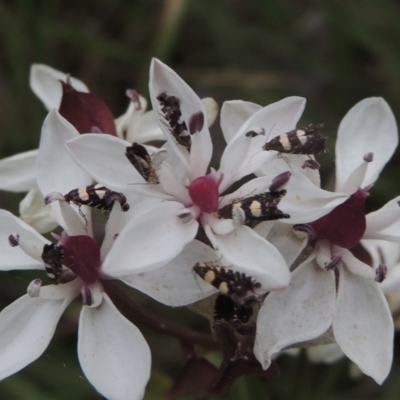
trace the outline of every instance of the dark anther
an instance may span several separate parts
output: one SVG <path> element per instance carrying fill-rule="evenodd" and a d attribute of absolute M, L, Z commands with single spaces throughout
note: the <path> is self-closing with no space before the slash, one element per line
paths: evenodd
<path fill-rule="evenodd" d="M 367 162 L 372 162 L 373 160 L 374 153 L 370 152 L 371 153 L 366 153 L 363 158 L 364 161 Z"/>
<path fill-rule="evenodd" d="M 315 160 L 309 159 L 304 162 L 302 166 L 303 169 L 308 168 L 315 170 L 320 169 L 321 165 Z"/>
<path fill-rule="evenodd" d="M 252 138 L 261 135 L 265 135 L 265 129 L 261 127 L 254 127 L 244 135 L 247 137 L 251 137 Z"/>
<path fill-rule="evenodd" d="M 93 304 L 93 300 L 91 290 L 87 285 L 84 285 L 82 288 L 82 294 L 83 304 L 87 306 L 91 306 Z"/>
<path fill-rule="evenodd" d="M 192 135 L 196 133 L 196 132 L 200 132 L 203 128 L 204 124 L 204 115 L 202 111 L 195 113 L 190 117 L 189 122 L 189 133 Z"/>
<path fill-rule="evenodd" d="M 139 96 L 136 90 L 132 89 L 127 89 L 126 92 L 125 91 L 127 97 L 131 100 L 134 105 L 134 106 L 137 111 L 141 110 L 141 104 Z"/>
<path fill-rule="evenodd" d="M 338 263 L 342 261 L 342 256 L 340 253 L 336 253 L 331 256 L 331 261 L 325 264 L 325 269 L 328 271 L 332 270 L 334 268 L 338 265 Z"/>
<path fill-rule="evenodd" d="M 11 234 L 8 238 L 9 243 L 11 247 L 15 247 L 19 245 L 19 235 L 17 234 Z"/>
<path fill-rule="evenodd" d="M 276 176 L 272 181 L 271 186 L 270 184 L 269 189 L 272 193 L 273 192 L 280 190 L 286 186 L 292 174 L 288 171 L 286 171 Z"/>
<path fill-rule="evenodd" d="M 309 225 L 307 224 L 296 224 L 293 226 L 293 230 L 297 232 L 302 232 L 308 235 L 308 236 L 310 240 L 315 238 L 316 236 L 314 229 Z"/>
<path fill-rule="evenodd" d="M 375 281 L 380 283 L 384 280 L 386 279 L 387 271 L 387 267 L 385 264 L 381 264 L 377 267 L 376 272 Z"/>

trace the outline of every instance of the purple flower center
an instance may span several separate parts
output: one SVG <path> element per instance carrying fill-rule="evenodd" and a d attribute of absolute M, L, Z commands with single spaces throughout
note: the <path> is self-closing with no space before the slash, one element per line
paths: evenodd
<path fill-rule="evenodd" d="M 338 206 L 328 214 L 310 224 L 314 231 L 318 239 L 327 239 L 333 244 L 348 249 L 352 248 L 358 244 L 364 233 L 366 228 L 365 209 L 365 200 L 368 195 L 370 187 L 364 189 L 360 189 L 350 196 L 350 198 Z"/>
<path fill-rule="evenodd" d="M 94 239 L 88 236 L 82 235 L 77 236 L 63 236 L 60 241 L 61 244 L 65 253 L 65 257 L 63 264 L 71 270 L 74 274 L 78 276 L 87 284 L 93 283 L 99 279 L 101 262 L 100 255 L 100 248 Z"/>
<path fill-rule="evenodd" d="M 210 175 L 199 177 L 192 181 L 189 187 L 189 194 L 192 200 L 193 204 L 197 206 L 202 212 L 207 213 L 212 213 L 218 209 L 219 197 L 219 182 L 214 177 Z"/>

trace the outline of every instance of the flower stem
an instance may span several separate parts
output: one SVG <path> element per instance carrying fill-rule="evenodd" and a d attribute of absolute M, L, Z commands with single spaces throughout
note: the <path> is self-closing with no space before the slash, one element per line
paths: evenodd
<path fill-rule="evenodd" d="M 175 323 L 169 320 L 151 314 L 148 309 L 143 307 L 132 299 L 112 281 L 103 280 L 102 283 L 105 290 L 117 308 L 132 322 L 140 323 L 149 328 L 160 333 L 174 337 L 182 341 L 198 345 L 210 349 L 219 349 L 220 347 L 217 341 L 214 340 L 211 335 L 203 334 Z"/>

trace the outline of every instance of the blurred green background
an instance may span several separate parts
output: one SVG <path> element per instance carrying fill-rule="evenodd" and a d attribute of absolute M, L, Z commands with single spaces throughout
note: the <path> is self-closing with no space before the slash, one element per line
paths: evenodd
<path fill-rule="evenodd" d="M 148 68 L 151 57 L 158 57 L 178 72 L 201 97 L 212 96 L 221 104 L 224 100 L 241 99 L 265 105 L 289 95 L 306 96 L 308 104 L 302 120 L 303 124 L 324 122 L 329 140 L 330 153 L 321 157 L 323 182 L 328 186 L 334 172 L 334 147 L 336 131 L 342 117 L 358 101 L 369 96 L 383 96 L 400 119 L 400 2 L 393 0 L 314 1 L 300 0 L 141 0 L 98 0 L 94 2 L 71 0 L 0 0 L 0 158 L 37 147 L 42 123 L 47 112 L 29 89 L 28 78 L 31 63 L 44 63 L 81 79 L 108 104 L 115 116 L 122 114 L 129 103 L 124 90 L 132 87 L 147 97 Z M 264 381 L 257 378 L 241 379 L 225 398 L 246 400 L 323 399 L 400 399 L 400 361 L 398 353 L 391 375 L 381 388 L 367 377 L 356 380 L 348 378 L 349 363 L 344 360 L 329 367 L 309 364 L 304 357 L 280 359 L 282 377 L 276 381 Z M 54 340 L 42 358 L 20 373 L 0 383 L 0 400 L 101 399 L 84 378 L 76 359 L 76 327 L 79 308 L 78 304 L 69 308 L 59 326 Z M 162 394 L 182 364 L 178 342 L 143 330 L 154 352 L 154 374 L 145 400 L 162 399 Z M 370 211 L 376 209 L 400 193 L 400 184 L 398 172 L 399 156 L 397 151 L 374 188 L 367 204 Z M 36 275 L 19 273 L 1 274 L 0 287 L 0 307 L 4 306 L 25 292 L 28 282 Z M 198 329 L 208 329 L 204 321 L 186 310 L 168 310 L 142 298 L 147 307 Z M 21 195 L 0 192 L 0 206 L 16 213 Z M 224 143 L 217 122 L 212 130 L 217 160 Z"/>

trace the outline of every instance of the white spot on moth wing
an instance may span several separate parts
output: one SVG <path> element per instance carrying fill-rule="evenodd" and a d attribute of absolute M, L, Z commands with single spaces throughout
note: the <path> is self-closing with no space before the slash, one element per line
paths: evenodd
<path fill-rule="evenodd" d="M 220 288 L 218 288 L 221 293 L 226 294 L 230 291 L 229 290 L 228 286 L 226 282 L 222 282 L 219 287 Z"/>
<path fill-rule="evenodd" d="M 300 141 L 301 145 L 304 145 L 307 141 L 308 140 L 307 136 L 303 135 L 297 135 L 298 140 Z M 300 131 L 303 132 L 305 131 Z"/>
<path fill-rule="evenodd" d="M 259 217 L 262 215 L 261 204 L 259 201 L 255 200 L 251 203 L 250 207 L 251 214 L 255 217 Z"/>
<path fill-rule="evenodd" d="M 287 134 L 282 134 L 280 137 L 280 143 L 285 150 L 289 151 L 291 149 L 291 145 L 288 138 Z"/>
<path fill-rule="evenodd" d="M 206 282 L 211 284 L 215 278 L 215 274 L 214 272 L 210 270 L 209 272 L 208 270 L 204 277 L 204 279 Z"/>
<path fill-rule="evenodd" d="M 97 195 L 100 198 L 98 199 L 103 199 L 106 193 L 106 191 L 104 190 L 97 190 L 95 191 Z"/>
<path fill-rule="evenodd" d="M 78 189 L 79 198 L 83 201 L 85 201 L 89 200 L 89 194 L 87 193 L 87 189 L 86 187 L 82 187 Z"/>

